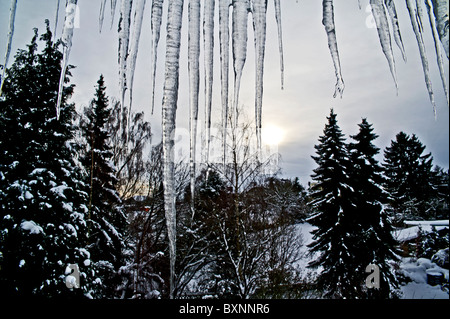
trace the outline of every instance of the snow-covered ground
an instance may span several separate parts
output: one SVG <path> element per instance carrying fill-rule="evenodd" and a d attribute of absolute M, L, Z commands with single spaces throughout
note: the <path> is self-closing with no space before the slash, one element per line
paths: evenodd
<path fill-rule="evenodd" d="M 449 299 L 449 292 L 441 289 L 440 285 L 434 286 L 427 284 L 427 272 L 439 272 L 444 274 L 446 282 L 449 278 L 449 270 L 440 267 L 433 263 L 429 259 L 421 258 L 402 258 L 399 266 L 402 273 L 412 281 L 403 284 L 400 288 L 402 293 L 402 299 Z M 297 265 L 303 271 L 303 275 L 311 274 L 314 278 L 320 271 L 320 269 L 316 270 L 309 269 L 305 266 L 315 257 L 307 255 L 308 251 L 307 245 L 312 242 L 312 237 L 311 232 L 315 227 L 308 223 L 296 224 L 297 231 L 302 235 L 303 241 L 302 251 L 303 255 Z"/>
<path fill-rule="evenodd" d="M 316 277 L 319 272 L 320 274 L 321 269 L 311 269 L 307 268 L 308 263 L 312 260 L 319 256 L 316 254 L 313 256 L 309 255 L 309 248 L 306 246 L 313 241 L 311 232 L 317 227 L 310 224 L 305 222 L 305 223 L 296 224 L 295 226 L 297 230 L 297 232 L 301 234 L 301 238 L 303 239 L 303 244 L 301 248 L 301 256 L 300 260 L 296 264 L 298 269 L 302 270 L 303 275 L 308 275 L 312 276 L 312 279 Z"/>
<path fill-rule="evenodd" d="M 441 289 L 440 285 L 434 286 L 427 284 L 427 273 L 442 273 L 444 276 L 447 282 L 449 278 L 449 270 L 440 267 L 433 263 L 429 259 L 423 258 L 403 258 L 400 267 L 405 275 L 411 279 L 412 281 L 400 287 L 403 294 L 403 299 L 449 299 L 449 293 Z"/>

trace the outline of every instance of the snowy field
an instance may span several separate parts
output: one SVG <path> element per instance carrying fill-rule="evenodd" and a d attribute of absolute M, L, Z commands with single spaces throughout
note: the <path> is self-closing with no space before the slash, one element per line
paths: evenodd
<path fill-rule="evenodd" d="M 433 263 L 429 259 L 421 258 L 402 258 L 400 265 L 401 272 L 408 278 L 412 281 L 411 282 L 405 283 L 400 287 L 402 294 L 402 299 L 449 299 L 449 295 L 448 291 L 443 291 L 439 285 L 433 286 L 427 284 L 427 272 L 436 272 L 444 274 L 446 282 L 449 278 L 449 270 L 440 267 Z M 312 236 L 310 232 L 315 228 L 308 223 L 302 223 L 296 225 L 298 231 L 302 236 L 303 240 L 303 244 L 302 248 L 303 258 L 299 261 L 298 265 L 305 275 L 309 274 L 315 277 L 320 270 L 312 270 L 305 267 L 313 257 L 307 255 L 308 250 L 307 245 L 312 242 Z"/>

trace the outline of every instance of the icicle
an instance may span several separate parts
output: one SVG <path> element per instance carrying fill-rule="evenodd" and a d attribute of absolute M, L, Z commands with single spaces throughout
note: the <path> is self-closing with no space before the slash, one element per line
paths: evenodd
<path fill-rule="evenodd" d="M 278 36 L 279 47 L 280 61 L 281 81 L 281 88 L 283 91 L 284 87 L 284 60 L 283 47 L 282 36 L 281 15 L 281 7 L 280 0 L 274 0 L 275 11 L 275 15 L 277 24 Z"/>
<path fill-rule="evenodd" d="M 406 55 L 401 35 L 398 21 L 398 17 L 394 1 L 392 0 L 384 0 L 384 2 L 391 19 L 391 23 L 393 27 L 393 31 L 394 39 L 396 43 L 402 54 L 402 57 L 405 62 L 407 61 Z"/>
<path fill-rule="evenodd" d="M 449 0 L 432 0 L 434 14 L 440 39 L 444 47 L 448 59 L 449 57 Z"/>
<path fill-rule="evenodd" d="M 170 262 L 170 298 L 174 298 L 175 273 L 176 251 L 176 214 L 175 199 L 176 201 L 174 170 L 174 134 L 178 94 L 179 68 L 180 45 L 183 5 L 183 0 L 169 0 L 166 46 L 165 77 L 163 93 L 162 114 L 162 126 L 163 130 L 162 134 L 163 150 L 163 175 L 164 197 L 164 203 L 166 222 L 168 231 Z"/>
<path fill-rule="evenodd" d="M 392 48 L 391 41 L 389 26 L 385 10 L 383 4 L 382 0 L 370 0 L 370 4 L 372 9 L 372 13 L 376 24 L 380 42 L 383 52 L 387 60 L 389 65 L 390 71 L 394 80 L 396 88 L 398 95 L 398 84 L 396 74 L 395 65 L 395 61 Z"/>
<path fill-rule="evenodd" d="M 157 50 L 160 37 L 160 30 L 162 18 L 162 12 L 163 0 L 153 0 L 152 3 L 151 21 L 152 37 L 152 64 L 151 68 L 152 80 L 152 90 L 151 115 L 154 111 L 154 104 L 156 77 Z"/>
<path fill-rule="evenodd" d="M 131 34 L 131 42 L 127 58 L 127 64 L 129 60 L 129 65 L 127 68 L 128 75 L 127 76 L 127 85 L 129 89 L 129 105 L 128 118 L 130 119 L 131 114 L 132 102 L 132 96 L 134 77 L 140 37 L 142 26 L 144 12 L 145 8 L 146 0 L 137 0 L 137 4 L 135 5 L 134 14 L 133 32 Z"/>
<path fill-rule="evenodd" d="M 339 55 L 335 30 L 334 17 L 334 13 L 333 0 L 323 0 L 323 18 L 322 23 L 324 26 L 327 33 L 328 43 L 334 66 L 337 80 L 335 87 L 335 91 L 333 97 L 337 97 L 336 96 L 338 92 L 340 94 L 341 98 L 345 87 L 341 72 L 341 69 Z"/>
<path fill-rule="evenodd" d="M 101 33 L 102 29 L 102 28 L 104 17 L 105 10 L 106 6 L 106 1 L 108 0 L 102 0 L 100 8 L 99 19 L 99 33 Z"/>
<path fill-rule="evenodd" d="M 416 38 L 418 45 L 421 58 L 422 64 L 425 80 L 429 95 L 430 100 L 432 104 L 435 115 L 436 117 L 436 108 L 434 98 L 434 94 L 432 88 L 431 80 L 429 72 L 428 61 L 426 53 L 425 46 L 422 35 L 421 28 L 419 24 L 418 20 L 421 21 L 420 14 L 420 4 L 415 1 L 417 0 L 406 0 L 406 2 L 411 22 Z"/>
<path fill-rule="evenodd" d="M 111 0 L 111 23 L 110 28 L 112 28 L 114 20 L 116 8 L 117 0 Z"/>
<path fill-rule="evenodd" d="M 119 43 L 118 46 L 118 53 L 119 75 L 119 86 L 121 97 L 121 111 L 124 106 L 125 94 L 127 87 L 127 60 L 129 43 L 130 31 L 131 18 L 132 2 L 134 0 L 122 0 L 120 11 L 119 27 L 118 32 Z"/>
<path fill-rule="evenodd" d="M 5 56 L 4 63 L 2 69 L 2 73 L 0 79 L 0 96 L 2 95 L 2 91 L 4 82 L 5 73 L 9 58 L 11 50 L 12 41 L 14 32 L 14 28 L 15 16 L 17 4 L 17 0 L 12 0 L 11 3 L 10 9 L 9 28 L 7 39 L 7 43 Z"/>
<path fill-rule="evenodd" d="M 56 0 L 56 4 L 55 19 L 54 30 L 53 37 L 53 41 L 54 43 L 56 39 L 57 29 L 59 13 L 60 1 L 61 0 Z"/>
<path fill-rule="evenodd" d="M 249 7 L 249 0 L 236 0 L 233 2 L 232 25 L 232 47 L 233 53 L 234 79 L 234 103 L 233 101 L 235 121 L 237 119 L 237 113 L 239 98 L 240 83 L 242 75 L 243 68 L 245 64 L 247 51 L 247 26 Z M 237 125 L 237 120 L 234 124 Z"/>
<path fill-rule="evenodd" d="M 188 7 L 188 62 L 189 84 L 189 95 L 190 117 L 190 179 L 191 199 L 194 200 L 195 178 L 195 160 L 197 131 L 198 111 L 199 89 L 199 66 L 200 44 L 200 0 L 190 0 Z"/>
<path fill-rule="evenodd" d="M 229 0 L 219 0 L 219 34 L 220 50 L 221 72 L 221 93 L 222 115 L 222 127 L 223 159 L 223 163 L 225 166 L 226 156 L 226 140 L 227 134 L 228 112 L 228 95 L 229 81 L 228 83 L 229 75 Z"/>
<path fill-rule="evenodd" d="M 67 66 L 68 66 L 69 57 L 72 45 L 72 41 L 74 26 L 74 21 L 76 12 L 77 0 L 68 0 L 66 4 L 65 13 L 65 19 L 62 37 L 63 49 L 63 56 L 59 83 L 57 104 L 56 107 L 57 115 L 57 119 L 59 119 L 60 113 L 60 107 L 62 102 L 63 88 Z"/>
<path fill-rule="evenodd" d="M 445 72 L 444 67 L 444 62 L 439 41 L 439 36 L 435 20 L 433 15 L 432 8 L 432 4 L 430 0 L 426 0 L 427 11 L 428 13 L 430 24 L 432 31 L 434 41 L 437 60 L 437 62 L 444 90 L 445 95 L 447 100 L 447 105 L 449 102 L 448 90 L 447 88 Z"/>
<path fill-rule="evenodd" d="M 211 129 L 211 120 L 212 98 L 213 76 L 213 65 L 214 43 L 214 14 L 215 0 L 204 0 L 203 34 L 204 44 L 204 56 L 205 78 L 205 126 L 206 134 L 205 139 L 206 145 L 205 150 L 205 163 L 208 164 L 209 160 L 210 143 L 211 135 L 210 131 Z"/>
<path fill-rule="evenodd" d="M 253 0 L 253 19 L 254 39 L 256 59 L 255 60 L 256 65 L 255 98 L 255 118 L 257 142 L 257 147 L 258 153 L 261 149 L 261 136 L 262 114 L 263 81 L 264 65 L 266 34 L 266 22 L 267 0 Z"/>

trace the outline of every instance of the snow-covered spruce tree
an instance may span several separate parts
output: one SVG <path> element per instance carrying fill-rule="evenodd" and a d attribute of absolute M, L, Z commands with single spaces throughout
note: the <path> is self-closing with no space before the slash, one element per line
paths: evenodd
<path fill-rule="evenodd" d="M 319 258 L 310 262 L 308 268 L 323 268 L 317 279 L 317 287 L 327 298 L 351 298 L 359 295 L 360 275 L 354 271 L 360 266 L 355 259 L 355 254 L 358 249 L 358 240 L 355 228 L 354 210 L 351 209 L 351 196 L 352 190 L 349 184 L 348 168 L 349 166 L 344 135 L 338 125 L 335 113 L 332 108 L 324 129 L 323 134 L 319 139 L 319 144 L 315 146 L 317 156 L 311 156 L 318 165 L 312 176 L 313 181 L 311 186 L 310 203 L 311 207 L 315 213 L 308 221 L 317 228 L 313 232 L 313 242 L 308 245 L 311 253 L 319 253 Z"/>
<path fill-rule="evenodd" d="M 75 114 L 74 105 L 67 102 L 73 91 L 73 86 L 65 84 L 62 98 L 60 118 L 56 119 L 56 105 L 61 65 L 62 54 L 58 49 L 59 43 L 53 43 L 48 21 L 46 31 L 40 38 L 45 46 L 42 52 L 38 53 L 38 32 L 36 28 L 28 50 L 19 50 L 5 80 L 2 99 L 0 103 L 0 286 L 1 293 L 10 296 L 47 296 L 82 295 L 89 292 L 90 272 L 88 257 L 89 253 L 85 248 L 86 237 L 87 193 L 83 192 L 80 170 L 76 164 L 76 148 L 73 141 L 74 135 L 73 118 Z M 78 264 L 81 274 L 80 279 L 81 289 L 67 289 L 65 282 L 67 264 Z M 65 82 L 68 84 L 70 73 L 68 69 Z"/>
<path fill-rule="evenodd" d="M 351 164 L 349 171 L 350 182 L 353 190 L 352 197 L 355 221 L 355 233 L 359 242 L 359 251 L 354 257 L 356 262 L 355 271 L 361 275 L 361 283 L 358 287 L 362 297 L 377 298 L 388 298 L 396 296 L 395 291 L 398 286 L 396 278 L 391 268 L 391 263 L 397 259 L 394 250 L 396 243 L 392 236 L 392 225 L 384 208 L 387 201 L 387 197 L 382 188 L 383 181 L 382 168 L 374 157 L 379 153 L 379 149 L 372 142 L 378 137 L 373 131 L 372 125 L 364 118 L 359 126 L 359 133 L 350 137 L 356 142 L 348 144 L 349 157 Z M 364 289 L 365 268 L 370 264 L 375 264 L 379 267 L 381 275 L 380 289 Z"/>
<path fill-rule="evenodd" d="M 426 219 L 433 215 L 432 206 L 430 204 L 437 193 L 433 185 L 432 157 L 431 153 L 423 154 L 425 147 L 414 133 L 411 137 L 402 131 L 396 135 L 396 139 L 392 141 L 390 146 L 385 148 L 384 157 L 384 171 L 386 179 L 385 188 L 389 195 L 389 202 L 394 214 L 395 218 L 400 221 L 404 219 Z"/>
<path fill-rule="evenodd" d="M 110 132 L 106 128 L 111 112 L 105 86 L 103 75 L 101 75 L 96 88 L 95 97 L 84 111 L 85 119 L 81 121 L 81 130 L 86 142 L 86 148 L 83 153 L 81 161 L 87 172 L 85 180 L 88 191 L 88 212 L 87 217 L 88 229 L 87 233 L 88 245 L 96 275 L 96 282 L 101 283 L 95 293 L 95 297 L 115 297 L 115 287 L 119 284 L 120 280 L 117 275 L 118 270 L 123 264 L 123 235 L 126 228 L 126 219 L 120 205 L 121 200 L 116 189 L 117 179 L 115 175 L 116 171 L 111 159 L 113 155 L 109 141 Z"/>
<path fill-rule="evenodd" d="M 450 171 L 447 169 L 446 171 L 442 168 L 436 165 L 433 170 L 433 174 L 434 176 L 433 181 L 433 185 L 435 185 L 437 194 L 435 199 L 432 202 L 433 209 L 435 212 L 433 219 L 449 219 L 450 203 L 450 183 L 449 185 L 450 177 Z"/>

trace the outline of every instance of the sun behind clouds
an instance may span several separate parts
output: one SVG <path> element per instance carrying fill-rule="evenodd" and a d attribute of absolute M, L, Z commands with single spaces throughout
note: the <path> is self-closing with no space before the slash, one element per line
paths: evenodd
<path fill-rule="evenodd" d="M 278 145 L 283 141 L 285 133 L 283 129 L 282 130 L 279 126 L 273 125 L 268 125 L 265 127 L 263 127 L 262 132 L 262 143 L 266 145 L 272 146 L 273 145 Z"/>

